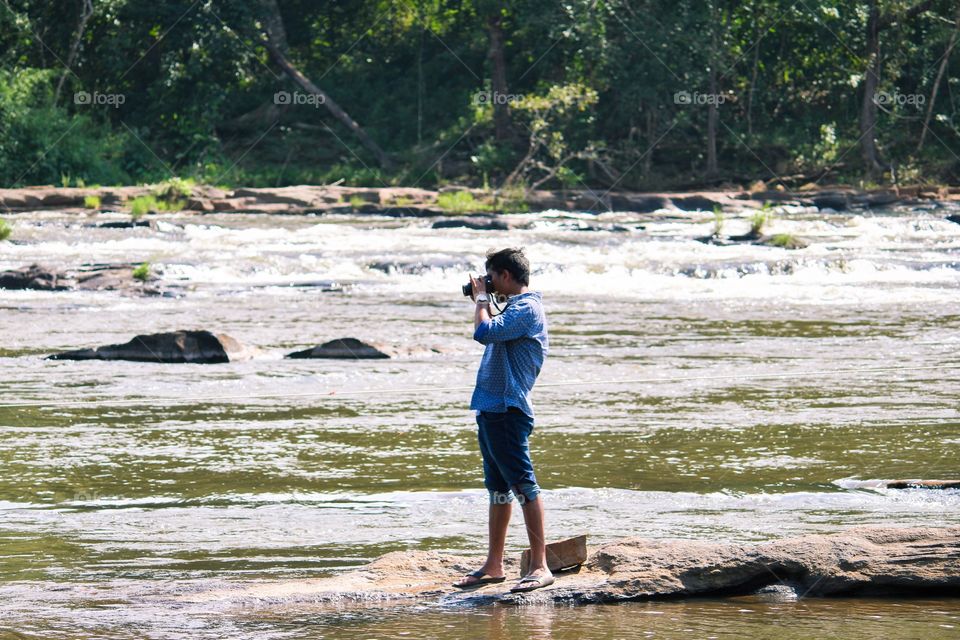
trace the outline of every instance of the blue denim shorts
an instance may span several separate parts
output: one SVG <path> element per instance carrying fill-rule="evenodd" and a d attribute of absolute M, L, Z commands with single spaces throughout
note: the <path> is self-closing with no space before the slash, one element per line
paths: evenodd
<path fill-rule="evenodd" d="M 529 450 L 528 439 L 534 428 L 534 419 L 513 406 L 504 413 L 481 411 L 476 417 L 478 425 L 478 438 L 483 462 L 484 484 L 489 493 L 490 504 L 503 504 L 511 502 L 515 495 L 522 506 L 527 500 L 536 500 L 540 490 L 535 477 Z"/>

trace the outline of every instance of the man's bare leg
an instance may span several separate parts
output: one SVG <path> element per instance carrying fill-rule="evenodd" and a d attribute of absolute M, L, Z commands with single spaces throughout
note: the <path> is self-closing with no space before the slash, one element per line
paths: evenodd
<path fill-rule="evenodd" d="M 503 563 L 505 541 L 512 512 L 512 502 L 501 504 L 490 504 L 489 511 L 488 533 L 489 537 L 487 559 L 483 569 L 487 574 L 495 577 L 504 576 Z"/>
<path fill-rule="evenodd" d="M 522 508 L 530 546 L 530 561 L 527 575 L 541 574 L 550 575 L 551 573 L 547 566 L 546 556 L 545 529 L 545 515 L 542 495 L 538 495 L 536 499 L 525 501 Z"/>
<path fill-rule="evenodd" d="M 485 563 L 479 570 L 491 577 L 500 577 L 504 576 L 503 562 L 505 543 L 508 527 L 512 512 L 512 502 L 489 505 L 488 522 L 488 555 Z M 476 583 L 479 579 L 468 576 L 456 584 L 463 586 L 468 586 Z"/>

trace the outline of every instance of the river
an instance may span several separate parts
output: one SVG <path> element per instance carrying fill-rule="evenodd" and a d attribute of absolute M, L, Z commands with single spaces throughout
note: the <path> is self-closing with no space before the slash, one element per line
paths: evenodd
<path fill-rule="evenodd" d="M 960 226 L 944 220 L 945 210 L 832 214 L 792 208 L 779 211 L 770 230 L 806 238 L 811 246 L 797 251 L 754 245 L 712 246 L 695 241 L 713 228 L 710 214 L 528 214 L 532 227 L 508 231 L 431 229 L 429 220 L 365 216 L 158 215 L 158 228 L 104 229 L 84 225 L 124 216 L 55 211 L 6 214 L 18 243 L 0 243 L 0 271 L 38 262 L 61 270 L 89 263 L 149 261 L 172 295 L 136 298 L 115 292 L 0 291 L 0 402 L 35 404 L 0 408 L 0 630 L 12 638 L 482 638 L 761 637 L 956 638 L 960 627 L 960 602 L 954 599 L 779 599 L 759 596 L 566 608 L 329 607 L 305 602 L 187 602 L 186 594 L 335 574 L 389 551 L 418 548 L 480 553 L 485 547 L 486 500 L 469 396 L 483 346 L 472 341 L 472 306 L 459 291 L 488 249 L 524 245 L 533 267 L 531 289 L 542 291 L 550 329 L 550 351 L 533 398 L 538 422 L 531 443 L 553 539 L 588 532 L 591 544 L 632 536 L 752 541 L 866 525 L 960 525 L 960 491 L 864 488 L 865 479 L 960 477 Z M 181 329 L 221 331 L 260 351 L 252 360 L 216 365 L 44 360 L 54 351 L 124 342 L 139 334 Z M 290 360 L 284 354 L 344 336 L 426 351 L 390 360 Z M 519 512 L 507 538 L 512 553 L 526 546 Z M 727 214 L 728 232 L 746 232 L 748 216 Z M 618 224 L 620 231 L 583 229 Z"/>

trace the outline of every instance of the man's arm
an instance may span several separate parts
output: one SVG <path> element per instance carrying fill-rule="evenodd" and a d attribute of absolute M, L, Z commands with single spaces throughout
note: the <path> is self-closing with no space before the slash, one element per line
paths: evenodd
<path fill-rule="evenodd" d="M 471 276 L 472 290 L 471 298 L 475 301 L 475 309 L 474 326 L 475 330 L 485 321 L 489 321 L 492 317 L 489 302 L 483 303 L 477 303 L 476 298 L 477 294 L 482 293 L 486 294 L 485 283 L 484 279 Z"/>
<path fill-rule="evenodd" d="M 474 325 L 474 339 L 484 345 L 492 343 L 509 341 L 528 335 L 531 323 L 531 315 L 522 303 L 509 304 L 502 314 L 493 317 L 491 313 L 489 303 L 476 302 L 476 294 L 486 293 L 484 283 L 480 280 L 471 277 L 473 287 L 475 304 Z"/>
<path fill-rule="evenodd" d="M 484 303 L 475 303 L 475 308 L 474 325 L 475 331 L 483 322 L 492 320 L 492 315 L 489 302 Z"/>

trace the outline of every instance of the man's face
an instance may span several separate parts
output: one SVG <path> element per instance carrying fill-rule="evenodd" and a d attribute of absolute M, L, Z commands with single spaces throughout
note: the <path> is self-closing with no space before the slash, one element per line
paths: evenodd
<path fill-rule="evenodd" d="M 491 277 L 495 291 L 502 293 L 508 290 L 508 283 L 506 277 L 508 273 L 507 271 L 499 272 L 494 271 L 492 268 L 487 268 L 487 275 Z"/>

